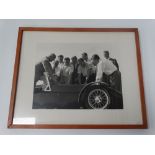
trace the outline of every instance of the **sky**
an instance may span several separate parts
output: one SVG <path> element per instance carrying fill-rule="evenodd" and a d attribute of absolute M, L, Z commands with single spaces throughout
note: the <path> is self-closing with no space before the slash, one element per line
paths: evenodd
<path fill-rule="evenodd" d="M 65 56 L 63 57 L 67 57 L 78 56 L 76 57 L 80 58 L 82 53 L 85 52 L 87 53 L 89 58 L 94 54 L 98 54 L 102 60 L 103 56 L 103 52 L 106 50 L 108 50 L 110 52 L 110 56 L 114 58 L 119 59 L 119 46 L 118 46 L 115 44 L 111 44 L 107 43 L 103 44 L 99 43 L 100 44 L 96 43 L 57 43 L 53 44 L 47 43 L 43 43 L 45 44 L 39 44 L 37 47 L 36 58 L 36 62 L 38 62 L 42 60 L 45 57 L 51 54 L 51 53 L 55 53 L 56 55 L 57 56 L 61 54 Z"/>

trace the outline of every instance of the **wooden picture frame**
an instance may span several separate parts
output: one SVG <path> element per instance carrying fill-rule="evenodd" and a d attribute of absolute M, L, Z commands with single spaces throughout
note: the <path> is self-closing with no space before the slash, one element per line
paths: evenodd
<path fill-rule="evenodd" d="M 8 121 L 8 128 L 35 128 L 54 129 L 58 128 L 65 129 L 67 128 L 72 129 L 103 129 L 101 128 L 108 129 L 142 129 L 147 128 L 147 121 L 146 110 L 144 92 L 143 77 L 141 60 L 141 56 L 139 38 L 138 29 L 136 28 L 55 28 L 35 27 L 19 27 L 17 46 L 16 52 L 16 56 L 14 68 L 14 72 L 12 85 L 12 89 L 10 103 L 10 107 Z M 119 34 L 125 33 L 129 34 L 130 33 L 134 34 L 135 43 L 136 59 L 138 80 L 137 86 L 139 87 L 140 103 L 139 107 L 141 118 L 142 119 L 141 123 L 111 123 L 59 123 L 37 123 L 31 124 L 22 122 L 18 124 L 14 123 L 14 119 L 16 111 L 15 112 L 16 102 L 17 92 L 18 86 L 21 87 L 23 86 L 19 86 L 19 76 L 20 76 L 19 72 L 21 63 L 21 54 L 24 47 L 23 48 L 23 41 L 27 40 L 22 36 L 27 32 L 30 34 L 32 32 L 39 32 L 44 33 L 56 32 L 63 33 L 73 33 L 87 33 L 93 33 L 97 35 L 100 33 L 112 34 L 115 33 Z M 23 57 L 22 57 L 23 60 L 25 58 Z M 56 111 L 59 112 L 59 110 Z"/>

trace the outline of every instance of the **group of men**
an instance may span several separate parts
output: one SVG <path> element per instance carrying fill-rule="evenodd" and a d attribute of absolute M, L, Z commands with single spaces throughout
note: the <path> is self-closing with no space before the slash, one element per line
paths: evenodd
<path fill-rule="evenodd" d="M 121 91 L 121 78 L 117 61 L 114 59 L 110 58 L 109 53 L 109 51 L 104 51 L 104 58 L 102 61 L 100 58 L 97 54 L 94 54 L 91 59 L 88 58 L 88 54 L 84 52 L 84 53 L 81 54 L 81 58 L 78 59 L 76 56 L 71 57 L 71 59 L 68 57 L 63 58 L 65 57 L 63 55 L 59 55 L 56 60 L 56 55 L 52 54 L 47 57 L 42 61 L 35 65 L 35 80 L 34 84 L 36 85 L 37 81 L 42 79 L 42 78 L 46 76 L 50 81 L 50 83 L 55 84 L 84 84 L 92 82 L 103 82 L 107 83 L 116 90 Z"/>

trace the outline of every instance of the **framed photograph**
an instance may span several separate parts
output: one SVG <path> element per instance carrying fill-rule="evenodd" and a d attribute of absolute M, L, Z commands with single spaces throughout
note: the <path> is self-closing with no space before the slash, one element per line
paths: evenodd
<path fill-rule="evenodd" d="M 138 128 L 140 129 L 147 128 L 147 122 L 143 83 L 141 59 L 138 29 L 136 28 L 53 28 L 31 27 L 20 27 L 19 29 L 13 80 L 11 97 L 10 102 L 10 108 L 8 122 L 8 128 L 83 128 L 112 128 L 129 129 Z"/>

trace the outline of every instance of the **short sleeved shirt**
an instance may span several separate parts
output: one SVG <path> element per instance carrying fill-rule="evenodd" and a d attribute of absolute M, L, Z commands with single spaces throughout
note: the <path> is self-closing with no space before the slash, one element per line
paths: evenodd
<path fill-rule="evenodd" d="M 70 75 L 72 72 L 72 68 L 73 67 L 69 66 L 64 65 L 62 68 L 62 75 L 66 77 Z"/>

